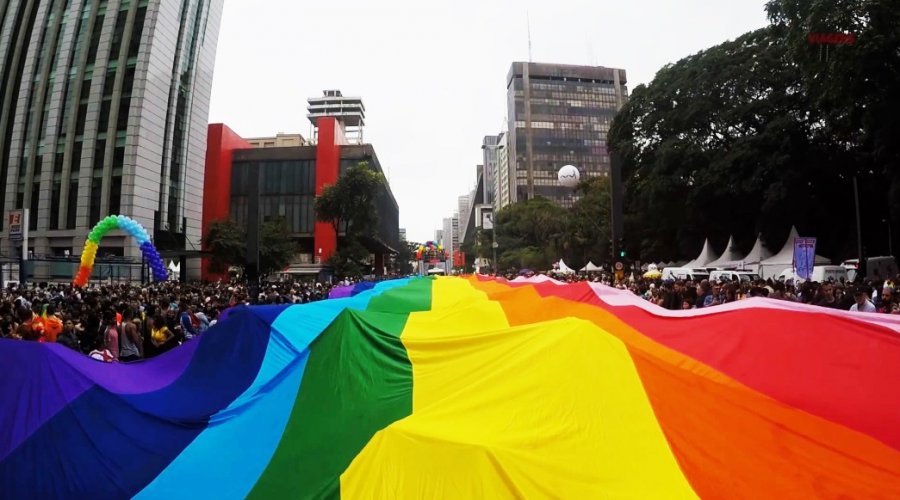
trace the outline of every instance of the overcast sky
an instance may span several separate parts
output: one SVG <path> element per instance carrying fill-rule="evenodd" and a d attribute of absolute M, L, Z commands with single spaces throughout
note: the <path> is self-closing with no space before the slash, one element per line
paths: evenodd
<path fill-rule="evenodd" d="M 601 65 L 626 69 L 629 89 L 650 81 L 662 65 L 765 25 L 764 0 L 457 0 L 449 3 L 399 0 L 226 0 L 219 40 L 210 114 L 210 123 L 224 122 L 244 137 L 273 135 L 277 132 L 300 132 L 307 138 L 311 129 L 306 116 L 306 99 L 326 89 L 341 89 L 345 95 L 362 96 L 367 110 L 365 137 L 374 146 L 400 206 L 400 226 L 407 228 L 410 241 L 427 241 L 457 206 L 457 197 L 473 189 L 476 165 L 482 162 L 482 136 L 501 132 L 506 116 L 505 80 L 511 61 L 528 60 L 527 11 L 531 29 L 533 62 Z"/>

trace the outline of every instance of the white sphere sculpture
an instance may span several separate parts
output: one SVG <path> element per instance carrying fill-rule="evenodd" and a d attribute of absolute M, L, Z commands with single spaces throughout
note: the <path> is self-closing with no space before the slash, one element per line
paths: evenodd
<path fill-rule="evenodd" d="M 568 188 L 573 188 L 578 185 L 580 178 L 580 174 L 577 168 L 572 165 L 564 165 L 558 172 L 558 180 L 561 185 Z"/>

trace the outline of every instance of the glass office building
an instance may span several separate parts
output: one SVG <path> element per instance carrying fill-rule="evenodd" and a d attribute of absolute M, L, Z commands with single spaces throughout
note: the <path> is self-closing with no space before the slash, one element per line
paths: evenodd
<path fill-rule="evenodd" d="M 602 67 L 514 62 L 507 77 L 509 148 L 506 160 L 508 172 L 505 179 L 509 184 L 509 202 L 522 201 L 537 196 L 549 198 L 564 206 L 570 206 L 575 200 L 574 190 L 560 186 L 557 180 L 557 172 L 562 166 L 571 164 L 577 167 L 583 178 L 609 174 L 609 157 L 606 145 L 606 137 L 613 118 L 627 98 L 626 75 L 625 70 Z"/>
<path fill-rule="evenodd" d="M 121 214 L 133 217 L 150 231 L 161 250 L 200 250 L 203 182 L 209 100 L 217 39 L 223 0 L 0 0 L 0 178 L 5 179 L 5 189 L 0 190 L 0 205 L 6 213 L 14 209 L 30 208 L 31 250 L 37 255 L 78 254 L 91 227 L 105 215 Z M 102 240 L 100 255 L 140 256 L 140 251 L 123 235 L 112 235 Z M 0 235 L 0 250 L 7 256 L 19 251 L 3 231 Z M 199 277 L 199 266 L 193 266 L 192 277 Z"/>

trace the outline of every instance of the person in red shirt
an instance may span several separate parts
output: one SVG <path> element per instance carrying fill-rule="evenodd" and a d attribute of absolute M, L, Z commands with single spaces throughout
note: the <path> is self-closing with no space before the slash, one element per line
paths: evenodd
<path fill-rule="evenodd" d="M 42 319 L 44 330 L 44 338 L 46 342 L 56 342 L 58 336 L 62 331 L 63 327 L 63 323 L 60 318 L 56 316 L 56 309 L 54 305 L 51 304 L 46 307 L 46 316 Z"/>
<path fill-rule="evenodd" d="M 45 342 L 45 331 L 43 319 L 39 314 L 42 308 L 41 304 L 35 303 L 32 309 L 31 318 L 23 323 L 29 328 L 34 339 L 40 342 Z"/>

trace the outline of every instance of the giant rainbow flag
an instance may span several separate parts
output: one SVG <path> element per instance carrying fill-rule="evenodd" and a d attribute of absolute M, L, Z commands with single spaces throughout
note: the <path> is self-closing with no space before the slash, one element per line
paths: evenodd
<path fill-rule="evenodd" d="M 0 498 L 386 498 L 390 499 L 551 498 L 713 498 L 782 499 L 811 498 L 900 498 L 900 318 L 886 315 L 857 315 L 757 299 L 703 311 L 663 311 L 627 293 L 590 284 L 562 285 L 550 280 L 507 282 L 464 277 L 389 281 L 336 299 L 298 306 L 238 308 L 201 338 L 157 358 L 128 365 L 99 363 L 59 346 L 0 340 Z"/>

